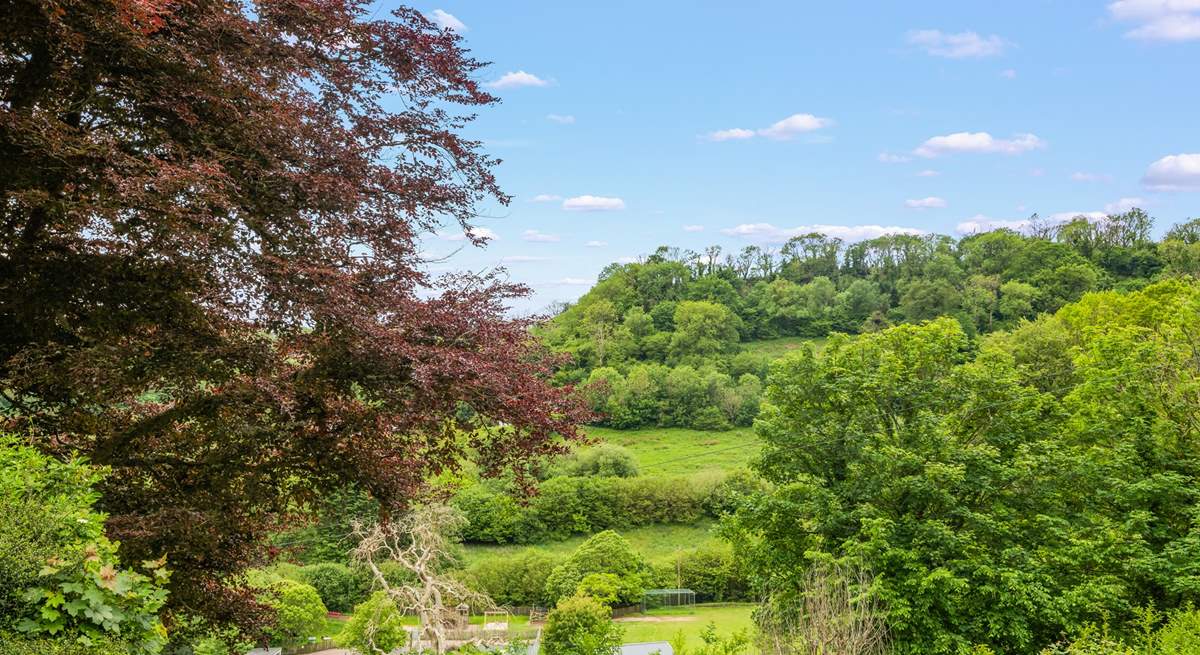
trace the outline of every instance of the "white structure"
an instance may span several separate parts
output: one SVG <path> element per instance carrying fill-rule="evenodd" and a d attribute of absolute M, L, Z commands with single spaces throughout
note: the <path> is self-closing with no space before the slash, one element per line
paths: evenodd
<path fill-rule="evenodd" d="M 675 655 L 670 643 L 663 641 L 657 642 L 642 642 L 625 644 L 620 647 L 619 655 Z"/>

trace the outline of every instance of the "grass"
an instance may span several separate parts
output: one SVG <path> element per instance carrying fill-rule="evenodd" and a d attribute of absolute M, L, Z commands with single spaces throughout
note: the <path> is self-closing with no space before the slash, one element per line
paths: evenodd
<path fill-rule="evenodd" d="M 751 428 L 739 428 L 722 432 L 701 431 L 681 428 L 649 428 L 625 430 L 588 426 L 585 431 L 588 436 L 624 447 L 635 456 L 641 475 L 685 475 L 706 470 L 725 470 L 745 466 L 759 451 L 758 439 Z"/>
<path fill-rule="evenodd" d="M 656 525 L 625 531 L 621 533 L 646 560 L 652 562 L 670 559 L 677 551 L 695 548 L 716 539 L 712 531 L 714 526 L 710 520 L 690 525 Z M 533 545 L 499 545 L 469 544 L 465 546 L 465 564 L 469 566 L 488 558 L 507 557 L 529 550 L 541 552 L 560 558 L 568 557 L 587 537 L 580 536 L 562 541 Z"/>
<path fill-rule="evenodd" d="M 658 611 L 650 613 L 649 618 L 660 617 L 671 618 L 675 617 L 692 619 L 685 621 L 664 621 L 660 622 L 623 620 L 618 623 L 624 628 L 623 642 L 628 643 L 659 641 L 668 641 L 674 638 L 677 633 L 682 632 L 688 644 L 694 647 L 700 645 L 700 634 L 710 621 L 716 625 L 718 635 L 725 636 L 743 629 L 753 632 L 752 612 L 755 604 L 707 604 L 697 605 L 692 612 L 664 612 Z"/>
<path fill-rule="evenodd" d="M 804 344 L 811 344 L 816 352 L 820 352 L 826 341 L 824 337 L 815 338 L 801 337 L 783 337 L 779 338 L 748 342 L 743 344 L 744 349 L 749 352 L 768 355 L 773 358 L 779 358 L 791 352 L 797 351 L 803 348 Z"/>

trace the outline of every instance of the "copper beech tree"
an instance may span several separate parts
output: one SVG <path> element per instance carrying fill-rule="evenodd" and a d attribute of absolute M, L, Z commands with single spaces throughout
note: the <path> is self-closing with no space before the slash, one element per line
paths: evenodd
<path fill-rule="evenodd" d="M 389 507 L 402 507 L 428 477 L 453 466 L 468 449 L 492 472 L 512 467 L 569 439 L 584 412 L 567 394 L 546 384 L 549 360 L 527 340 L 528 322 L 506 318 L 504 303 L 527 290 L 492 276 L 433 279 L 424 273 L 416 238 L 445 224 L 465 230 L 482 202 L 508 203 L 491 173 L 496 162 L 462 134 L 473 109 L 497 102 L 476 83 L 480 67 L 454 35 L 407 8 L 377 13 L 358 0 L 1 0 L 0 25 L 0 395 L 4 423 L 52 453 L 80 452 L 113 469 L 102 489 L 109 529 L 132 561 L 166 554 L 173 570 L 173 606 L 220 619 L 242 610 L 226 583 L 260 554 L 264 536 L 286 513 L 330 490 L 353 483 Z"/>

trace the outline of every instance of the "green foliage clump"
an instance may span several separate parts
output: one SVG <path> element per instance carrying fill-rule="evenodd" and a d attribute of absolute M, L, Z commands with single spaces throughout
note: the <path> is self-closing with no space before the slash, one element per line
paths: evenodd
<path fill-rule="evenodd" d="M 403 624 L 403 616 L 396 604 L 385 592 L 377 591 L 365 601 L 354 607 L 353 615 L 335 639 L 339 646 L 351 649 L 364 655 L 376 655 L 388 653 L 408 643 L 408 635 Z"/>
<path fill-rule="evenodd" d="M 633 550 L 628 541 L 614 531 L 605 531 L 591 537 L 576 549 L 567 560 L 555 567 L 546 582 L 546 597 L 556 601 L 575 594 L 585 578 L 592 574 L 609 574 L 616 580 L 615 603 L 625 605 L 639 602 L 644 591 L 647 566 L 644 560 Z"/>
<path fill-rule="evenodd" d="M 68 642 L 102 651 L 123 646 L 128 652 L 152 654 L 160 652 L 166 641 L 166 631 L 158 615 L 167 598 L 165 560 L 142 562 L 141 571 L 123 567 L 118 557 L 118 545 L 104 537 L 105 516 L 92 507 L 98 496 L 93 489 L 104 473 L 81 460 L 58 461 L 41 454 L 10 437 L 0 438 L 0 584 L 0 629 L 15 629 L 30 636 L 26 644 L 42 644 L 48 652 L 72 652 Z"/>
<path fill-rule="evenodd" d="M 1088 626 L 1078 638 L 1066 644 L 1057 644 L 1043 650 L 1041 655 L 1193 655 L 1200 652 L 1200 612 L 1187 607 L 1169 614 L 1165 623 L 1160 622 L 1164 618 L 1150 608 L 1139 611 L 1132 633 L 1122 638 L 1112 635 L 1106 626 Z"/>
<path fill-rule="evenodd" d="M 622 446 L 606 443 L 602 443 L 575 453 L 558 463 L 557 470 L 562 475 L 579 477 L 584 476 L 629 478 L 638 476 L 638 467 L 632 454 Z"/>
<path fill-rule="evenodd" d="M 304 642 L 310 637 L 319 635 L 324 626 L 327 614 L 327 610 L 318 593 L 311 585 L 287 579 L 280 579 L 269 584 L 258 596 L 258 600 L 273 610 L 275 614 L 274 623 L 266 630 L 274 642 L 292 645 Z"/>
<path fill-rule="evenodd" d="M 896 653 L 956 653 L 982 644 L 1003 653 L 1033 653 L 1054 640 L 1108 617 L 1121 627 L 1132 618 L 1133 608 L 1153 603 L 1174 607 L 1200 600 L 1200 513 L 1200 450 L 1195 449 L 1200 413 L 1200 283 L 1168 280 L 1131 293 L 1094 293 L 1011 332 L 973 345 L 958 320 L 941 319 L 922 325 L 903 325 L 853 339 L 831 338 L 823 353 L 789 357 L 775 364 L 757 429 L 765 444 L 757 469 L 774 489 L 742 507 L 731 531 L 762 585 L 784 588 L 817 561 L 845 561 L 873 572 L 872 594 L 885 606 Z"/>
<path fill-rule="evenodd" d="M 543 634 L 542 651 L 545 655 L 613 655 L 621 645 L 621 628 L 611 620 L 611 611 L 595 599 L 587 596 L 572 596 L 561 599 L 548 616 Z"/>
<path fill-rule="evenodd" d="M 499 605 L 542 606 L 550 604 L 546 592 L 546 580 L 560 562 L 555 558 L 534 550 L 527 550 L 513 556 L 488 558 L 478 563 L 466 571 L 466 579 L 472 588 L 485 594 Z"/>
<path fill-rule="evenodd" d="M 353 569 L 341 563 L 325 562 L 301 567 L 298 572 L 298 578 L 315 589 L 326 608 L 331 611 L 347 613 L 358 603 L 364 600 L 370 591 L 371 581 L 365 572 Z"/>
<path fill-rule="evenodd" d="M 670 523 L 691 524 L 705 516 L 717 517 L 736 505 L 747 491 L 760 485 L 737 474 L 737 480 L 709 476 L 679 477 L 642 476 L 629 478 L 607 477 L 554 477 L 541 483 L 537 493 L 526 506 L 519 506 L 509 493 L 481 483 L 469 485 L 455 496 L 453 503 L 466 517 L 469 523 L 462 535 L 467 541 L 489 543 L 534 543 L 613 529 L 626 529 L 645 525 Z"/>

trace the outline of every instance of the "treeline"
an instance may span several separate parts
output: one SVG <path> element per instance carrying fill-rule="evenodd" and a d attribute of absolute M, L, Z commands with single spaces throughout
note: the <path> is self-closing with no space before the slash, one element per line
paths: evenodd
<path fill-rule="evenodd" d="M 855 338 L 833 337 L 820 354 L 804 352 L 774 366 L 756 428 L 765 446 L 754 468 L 775 487 L 767 496 L 743 504 L 728 531 L 761 584 L 781 603 L 795 598 L 795 583 L 817 562 L 838 562 L 873 575 L 872 592 L 885 609 L 895 654 L 1036 653 L 1066 636 L 1085 635 L 1106 623 L 1113 637 L 1137 639 L 1152 632 L 1158 620 L 1145 617 L 1196 607 L 1200 593 L 1200 282 L 1164 280 L 1132 293 L 1100 292 L 1006 332 L 973 341 L 957 321 L 943 318 L 920 325 L 903 325 Z M 1194 635 L 1186 648 L 1144 652 L 1196 652 Z M 1071 653 L 1129 653 L 1115 648 Z"/>
<path fill-rule="evenodd" d="M 877 331 L 889 325 L 953 316 L 970 336 L 1014 327 L 1022 320 L 1053 311 L 1093 290 L 1136 290 L 1161 277 L 1200 273 L 1200 218 L 1173 227 L 1160 242 L 1151 238 L 1153 219 L 1136 209 L 1096 221 L 1081 217 L 1057 226 L 1033 220 L 1030 235 L 1003 229 L 956 239 L 941 235 L 891 235 L 852 244 L 817 233 L 795 237 L 777 251 L 750 246 L 726 255 L 718 245 L 701 252 L 662 247 L 638 263 L 609 265 L 595 286 L 576 303 L 565 307 L 538 334 L 551 349 L 572 355 L 572 363 L 559 370 L 556 381 L 594 387 L 588 398 L 607 423 L 619 427 L 647 426 L 717 427 L 748 422 L 758 391 L 745 374 L 764 376 L 763 358 L 739 352 L 741 342 L 781 337 L 823 337 L 833 332 L 856 333 Z"/>

